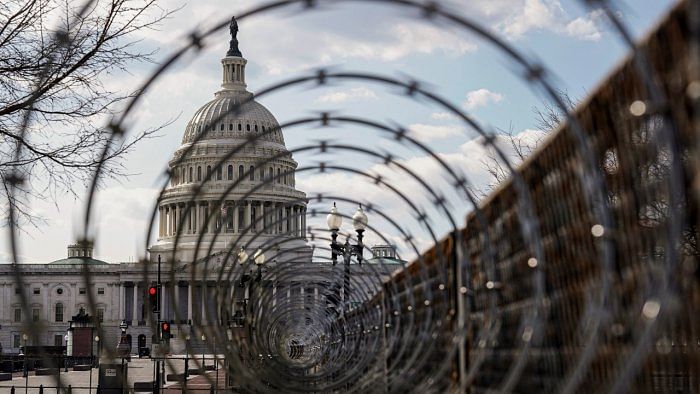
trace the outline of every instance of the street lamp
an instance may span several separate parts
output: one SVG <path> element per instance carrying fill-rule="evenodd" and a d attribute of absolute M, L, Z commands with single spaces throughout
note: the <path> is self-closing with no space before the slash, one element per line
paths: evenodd
<path fill-rule="evenodd" d="M 357 245 L 350 245 L 348 236 L 344 245 L 337 243 L 338 232 L 342 224 L 342 217 L 337 210 L 335 202 L 327 218 L 327 224 L 332 236 L 331 251 L 332 249 L 332 259 L 334 266 L 337 262 L 337 256 L 342 254 L 345 264 L 349 264 L 351 257 L 356 256 L 359 263 L 361 264 L 363 259 L 362 253 L 363 251 L 363 235 L 368 223 L 368 217 L 364 212 L 360 203 L 352 218 L 353 222 L 353 226 L 357 233 Z"/>
<path fill-rule="evenodd" d="M 202 349 L 202 369 L 205 370 L 206 370 L 205 365 L 205 347 L 207 346 L 203 346 Z M 206 342 L 206 338 L 205 334 L 202 334 L 201 337 L 202 342 Z"/>
<path fill-rule="evenodd" d="M 97 334 L 94 338 L 94 340 L 97 344 L 98 360 L 97 365 L 99 369 L 99 344 L 100 338 Z M 89 384 L 89 393 L 91 392 L 92 386 L 92 365 L 90 369 Z"/>
<path fill-rule="evenodd" d="M 94 338 L 95 343 L 96 341 L 97 355 L 96 360 L 96 364 L 99 368 L 100 347 L 100 339 L 99 335 L 96 335 Z"/>
<path fill-rule="evenodd" d="M 356 256 L 358 263 L 361 264 L 363 259 L 363 235 L 368 223 L 368 217 L 364 212 L 360 203 L 352 218 L 353 222 L 353 226 L 357 234 L 357 245 L 350 245 L 350 237 L 346 237 L 346 242 L 342 245 L 337 242 L 338 232 L 342 224 L 342 216 L 338 213 L 335 201 L 327 218 L 327 224 L 332 236 L 331 251 L 332 262 L 335 267 L 338 255 L 343 256 L 344 268 L 343 299 L 344 303 L 349 300 L 350 280 L 349 276 L 350 264 L 352 256 Z"/>
<path fill-rule="evenodd" d="M 64 351 L 64 361 L 63 359 L 64 367 L 64 372 L 68 372 L 67 365 L 68 347 L 69 334 L 65 334 L 64 339 L 66 344 L 66 348 Z"/>
<path fill-rule="evenodd" d="M 20 350 L 19 356 L 24 356 L 23 359 L 23 377 L 25 377 L 25 390 L 26 392 L 26 387 L 28 383 L 28 366 L 27 362 L 26 349 L 28 336 L 25 332 L 22 335 L 23 342 L 23 346 Z"/>
<path fill-rule="evenodd" d="M 260 282 L 262 278 L 262 266 L 264 265 L 265 261 L 265 256 L 261 249 L 259 249 L 254 253 L 253 258 L 254 262 L 257 267 L 257 271 L 256 282 Z"/>
<path fill-rule="evenodd" d="M 245 251 L 246 250 L 242 247 L 241 247 L 239 252 L 238 253 L 238 260 L 239 264 L 245 264 L 247 261 L 249 257 Z"/>

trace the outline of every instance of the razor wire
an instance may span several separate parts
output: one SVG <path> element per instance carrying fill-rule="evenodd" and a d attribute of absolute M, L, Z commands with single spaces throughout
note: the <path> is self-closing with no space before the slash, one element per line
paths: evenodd
<path fill-rule="evenodd" d="M 324 162 L 306 163 L 299 168 L 263 179 L 230 206 L 237 211 L 238 203 L 281 178 L 309 172 L 359 175 L 404 203 L 408 215 L 392 218 L 385 207 L 322 192 L 283 204 L 308 203 L 312 217 L 327 215 L 332 201 L 363 205 L 367 212 L 385 219 L 391 229 L 368 227 L 388 244 L 387 230 L 400 234 L 418 258 L 385 283 L 382 263 L 353 274 L 359 263 L 333 266 L 325 257 L 331 249 L 316 247 L 311 259 L 256 267 L 254 260 L 238 261 L 236 251 L 247 247 L 282 224 L 277 220 L 252 222 L 230 241 L 231 247 L 224 256 L 210 256 L 215 241 L 227 232 L 214 232 L 212 241 L 204 241 L 206 228 L 219 219 L 216 209 L 209 209 L 198 233 L 194 259 L 183 266 L 166 260 L 166 276 L 172 288 L 178 268 L 187 269 L 192 282 L 212 280 L 202 274 L 218 266 L 215 295 L 218 305 L 232 306 L 244 276 L 254 277 L 244 290 L 254 293 L 244 326 L 256 329 L 244 338 L 229 335 L 225 326 L 193 324 L 192 330 L 215 340 L 206 343 L 214 353 L 213 343 L 226 344 L 222 353 L 243 386 L 253 391 L 342 391 L 361 392 L 382 387 L 391 392 L 433 392 L 456 386 L 512 391 L 519 388 L 549 330 L 561 323 L 549 316 L 556 295 L 549 292 L 548 263 L 562 257 L 546 255 L 542 226 L 541 209 L 533 198 L 534 180 L 517 171 L 488 128 L 427 87 L 425 82 L 392 78 L 382 75 L 321 69 L 298 78 L 286 80 L 257 92 L 256 99 L 298 86 L 317 88 L 332 82 L 362 81 L 401 91 L 406 99 L 435 104 L 459 118 L 482 138 L 484 146 L 493 150 L 511 176 L 510 201 L 517 207 L 513 237 L 524 243 L 530 272 L 523 278 L 506 277 L 491 208 L 474 196 L 469 179 L 441 159 L 430 147 L 412 138 L 403 126 L 384 124 L 358 116 L 325 113 L 287 123 L 251 137 L 221 157 L 194 192 L 189 203 L 195 203 L 215 175 L 240 153 L 272 134 L 307 127 L 329 127 L 337 122 L 358 125 L 385 133 L 388 140 L 431 157 L 450 180 L 452 190 L 438 190 L 431 179 L 426 180 L 386 152 L 327 140 L 285 151 L 256 163 L 255 169 L 287 155 L 304 152 L 360 154 L 406 174 L 421 186 L 421 197 L 433 202 L 437 209 L 431 211 L 399 185 L 366 170 Z M 617 303 L 619 277 L 620 233 L 609 182 L 594 135 L 556 94 L 554 74 L 478 23 L 433 2 L 384 0 L 374 2 L 417 11 L 416 18 L 427 20 L 439 27 L 458 27 L 498 49 L 511 61 L 515 71 L 532 89 L 541 92 L 566 115 L 566 131 L 576 144 L 578 161 L 576 189 L 582 193 L 583 210 L 592 232 L 596 286 L 589 290 L 577 320 L 584 328 L 568 345 L 579 353 L 543 386 L 570 393 L 579 390 L 616 319 L 623 315 Z M 671 104 L 647 53 L 633 44 L 625 24 L 611 11 L 609 1 L 582 2 L 602 9 L 633 54 L 633 63 L 642 80 L 640 90 L 620 99 L 649 109 L 632 115 L 645 121 L 659 116 L 661 128 L 648 132 L 645 157 L 664 161 L 662 182 L 635 187 L 634 192 L 666 195 L 668 199 L 662 242 L 663 264 L 649 263 L 650 283 L 637 283 L 639 292 L 629 303 L 645 311 L 626 327 L 633 339 L 617 363 L 619 369 L 604 387 L 618 393 L 634 382 L 659 335 L 659 311 L 678 317 L 681 289 L 674 283 L 681 261 L 682 232 L 687 223 L 686 176 L 680 129 Z M 113 136 L 103 149 L 103 158 L 129 131 L 126 122 L 144 94 L 186 54 L 207 47 L 205 40 L 228 25 L 228 17 L 203 34 L 193 31 L 187 44 L 173 53 L 144 83 L 122 113 L 107 125 Z M 274 10 L 300 8 L 306 14 L 329 4 L 349 3 L 353 0 L 290 0 L 273 2 L 239 14 L 239 22 Z M 514 322 L 508 311 L 508 279 L 530 283 L 528 304 Z M 313 281 L 318 298 L 276 297 L 269 283 L 290 284 L 301 281 Z M 468 237 L 459 226 L 462 219 L 451 214 L 446 195 L 458 195 L 471 212 L 478 238 Z M 86 203 L 83 240 L 92 242 L 93 205 L 102 173 L 98 166 Z M 15 212 L 9 203 L 9 225 L 15 283 L 24 284 L 18 255 Z M 433 256 L 422 254 L 406 224 L 414 222 L 431 236 Z M 154 227 L 161 199 L 178 174 L 168 169 L 163 177 L 160 195 L 153 208 L 148 229 Z M 451 225 L 451 252 L 444 251 L 444 234 L 437 233 L 430 224 L 443 215 Z M 272 261 L 290 236 L 281 236 L 264 243 L 260 249 Z M 206 127 L 170 167 L 178 168 L 211 132 Z M 223 206 L 251 171 L 247 171 L 226 187 L 213 206 Z M 9 200 L 27 178 L 18 172 L 6 177 Z M 153 281 L 153 266 L 145 256 L 139 264 L 145 283 Z M 186 204 L 185 213 L 179 218 L 174 243 L 177 250 L 191 204 Z M 310 240 L 330 241 L 327 229 L 307 228 Z M 477 292 L 486 299 L 484 311 L 474 311 L 469 305 Z M 497 362 L 505 340 L 514 354 L 504 365 Z M 342 314 L 331 306 L 342 290 L 344 306 L 356 305 Z M 204 307 L 204 320 L 223 321 L 220 307 L 212 317 Z M 246 101 L 211 122 L 215 124 L 229 114 L 238 114 Z M 348 294 L 338 280 L 350 269 Z M 90 283 L 92 273 L 86 264 L 81 271 L 86 284 Z M 94 315 L 96 309 L 94 297 L 88 292 L 89 311 Z M 54 40 L 70 40 L 70 32 L 59 32 Z M 30 308 L 22 292 L 21 305 L 27 316 Z M 457 367 L 459 356 L 469 360 L 468 366 Z M 32 110 L 28 111 L 20 135 L 25 132 Z M 115 350 L 105 346 L 108 359 L 116 357 Z M 484 284 L 485 290 L 473 286 L 475 276 Z M 184 320 L 173 301 L 176 322 Z M 148 319 L 154 333 L 158 322 Z M 16 157 L 21 157 L 22 145 L 17 146 Z M 27 333 L 42 329 L 26 326 Z M 485 379 L 498 369 L 492 382 Z M 152 243 L 150 231 L 144 245 Z M 626 152 L 617 152 L 618 163 Z M 188 341 L 187 352 L 195 354 Z M 477 344 L 466 350 L 464 343 Z M 352 233 L 340 235 L 354 240 Z"/>

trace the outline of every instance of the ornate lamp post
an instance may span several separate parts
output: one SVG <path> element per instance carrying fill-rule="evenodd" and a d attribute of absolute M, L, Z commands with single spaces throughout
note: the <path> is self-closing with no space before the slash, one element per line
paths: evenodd
<path fill-rule="evenodd" d="M 202 334 L 201 337 L 201 341 L 203 342 L 202 355 L 202 366 L 203 370 L 206 370 L 205 365 L 205 350 L 206 346 L 204 344 L 205 340 L 206 342 L 206 338 L 205 334 Z"/>
<path fill-rule="evenodd" d="M 69 335 L 65 333 L 64 338 L 66 344 L 66 348 L 63 352 L 64 360 L 63 359 L 64 367 L 64 372 L 68 372 L 67 359 L 68 355 L 67 348 L 69 337 Z"/>
<path fill-rule="evenodd" d="M 368 223 L 368 219 L 360 204 L 357 210 L 352 217 L 353 222 L 353 226 L 357 234 L 357 245 L 350 244 L 350 237 L 347 237 L 345 243 L 341 245 L 337 242 L 338 232 L 342 224 L 342 217 L 337 210 L 335 202 L 327 218 L 327 224 L 332 236 L 331 249 L 331 256 L 333 265 L 337 265 L 337 258 L 339 254 L 343 257 L 344 267 L 343 298 L 343 304 L 349 301 L 350 280 L 349 273 L 352 256 L 356 256 L 358 263 L 361 264 L 363 259 L 363 235 Z"/>
<path fill-rule="evenodd" d="M 262 276 L 262 268 L 265 262 L 265 256 L 263 252 L 259 249 L 258 249 L 253 256 L 253 258 L 254 262 L 257 267 L 257 272 L 256 281 L 260 283 Z"/>

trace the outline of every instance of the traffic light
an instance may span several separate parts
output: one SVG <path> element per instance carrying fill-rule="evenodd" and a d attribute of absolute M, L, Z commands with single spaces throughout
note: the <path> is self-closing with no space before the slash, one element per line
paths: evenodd
<path fill-rule="evenodd" d="M 159 301 L 158 287 L 156 286 L 151 286 L 148 290 L 149 303 L 151 307 L 152 312 L 156 313 L 159 312 L 159 304 L 158 299 Z"/>
<path fill-rule="evenodd" d="M 170 323 L 168 322 L 161 322 L 161 334 L 162 340 L 166 340 L 166 341 L 170 339 Z"/>

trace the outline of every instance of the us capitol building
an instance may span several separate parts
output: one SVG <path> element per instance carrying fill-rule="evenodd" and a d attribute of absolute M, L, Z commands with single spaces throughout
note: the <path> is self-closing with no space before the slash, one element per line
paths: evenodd
<path fill-rule="evenodd" d="M 184 338 L 194 326 L 225 324 L 223 320 L 217 322 L 216 286 L 221 286 L 219 275 L 222 265 L 244 245 L 247 253 L 275 244 L 267 253 L 275 256 L 266 265 L 311 260 L 311 248 L 306 242 L 306 195 L 295 188 L 294 172 L 297 164 L 285 146 L 284 137 L 274 116 L 247 91 L 245 79 L 247 62 L 238 48 L 238 27 L 234 19 L 231 26 L 232 39 L 226 56 L 221 60 L 223 80 L 213 99 L 197 110 L 185 129 L 182 143 L 168 164 L 173 178 L 158 202 L 157 242 L 149 248 L 148 281 L 144 281 L 144 265 L 140 263 L 109 263 L 94 258 L 92 244 L 84 241 L 68 246 L 67 257 L 47 264 L 20 264 L 24 287 L 14 283 L 12 265 L 0 265 L 0 341 L 3 353 L 18 353 L 22 345 L 66 346 L 70 356 L 71 342 L 69 323 L 72 317 L 82 313 L 92 313 L 93 318 L 105 331 L 104 344 L 117 345 L 121 322 L 128 324 L 128 337 L 134 354 L 139 347 L 150 347 L 152 335 L 147 290 L 154 282 L 158 257 L 164 262 L 161 319 L 173 323 L 171 351 L 184 351 Z M 393 248 L 385 246 L 376 249 L 374 261 L 395 264 Z M 44 322 L 45 332 L 33 332 L 27 343 L 22 333 L 26 323 Z M 239 291 L 230 312 L 238 316 L 245 311 L 245 293 Z M 82 271 L 87 264 L 91 273 L 91 284 L 84 283 Z M 21 292 L 27 296 L 29 313 L 22 308 L 20 298 Z M 193 333 L 191 346 L 196 347 L 199 336 Z M 218 165 L 228 153 L 241 149 Z M 94 300 L 94 309 L 90 308 L 88 295 Z M 259 136 L 253 144 L 248 141 L 253 136 Z"/>
<path fill-rule="evenodd" d="M 162 319 L 172 321 L 176 315 L 173 306 L 178 305 L 179 323 L 209 324 L 207 317 L 212 319 L 215 299 L 212 295 L 218 269 L 208 265 L 210 278 L 203 274 L 194 277 L 201 279 L 194 282 L 188 264 L 196 265 L 195 252 L 199 246 L 198 258 L 220 255 L 232 248 L 234 238 L 250 252 L 272 238 L 288 238 L 288 242 L 276 242 L 282 250 L 275 252 L 278 260 L 310 259 L 310 250 L 305 241 L 305 194 L 295 189 L 294 170 L 297 164 L 287 150 L 277 120 L 263 105 L 251 100 L 234 113 L 234 106 L 252 98 L 253 94 L 246 90 L 245 75 L 246 60 L 242 56 L 233 30 L 231 48 L 221 61 L 223 69 L 222 89 L 214 94 L 214 99 L 197 110 L 185 129 L 181 147 L 176 150 L 170 163 L 172 180 L 160 199 L 158 209 L 158 240 L 149 249 L 151 262 L 160 257 L 178 272 L 173 282 L 171 275 L 164 275 L 162 307 Z M 90 310 L 88 299 L 89 292 L 95 301 L 93 316 L 106 331 L 105 343 L 116 344 L 121 321 L 126 321 L 133 352 L 140 345 L 150 346 L 151 336 L 148 316 L 146 291 L 151 283 L 144 283 L 143 265 L 138 263 L 111 264 L 95 259 L 91 243 L 79 243 L 68 247 L 67 257 L 47 264 L 20 264 L 24 287 L 16 286 L 10 265 L 0 265 L 0 343 L 4 353 L 17 353 L 24 344 L 22 329 L 27 322 L 43 321 L 48 329 L 30 339 L 28 345 L 46 345 L 69 346 L 66 335 L 71 317 Z M 215 169 L 221 158 L 252 136 L 275 129 L 230 158 L 226 164 Z M 240 181 L 223 204 L 219 203 L 224 190 L 236 181 Z M 84 265 L 88 265 L 92 274 L 91 284 L 84 283 L 81 272 Z M 288 153 L 259 169 L 256 163 L 284 152 Z M 28 297 L 29 313 L 22 308 L 20 298 L 22 291 Z M 149 278 L 154 278 L 155 264 L 149 264 Z M 243 198 L 253 188 L 265 182 L 263 187 Z M 274 226 L 270 226 L 272 215 L 278 215 Z M 275 182 L 266 181 L 274 175 L 278 175 Z M 177 248 L 174 240 L 179 233 Z M 175 335 L 180 326 L 175 325 Z M 254 227 L 246 231 L 252 222 Z"/>

